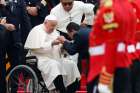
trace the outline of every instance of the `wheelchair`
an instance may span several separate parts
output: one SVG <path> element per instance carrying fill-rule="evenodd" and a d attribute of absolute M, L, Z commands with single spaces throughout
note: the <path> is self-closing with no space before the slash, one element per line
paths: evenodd
<path fill-rule="evenodd" d="M 17 92 L 18 93 L 49 93 L 48 89 L 46 87 L 45 83 L 43 79 L 40 71 L 38 70 L 37 65 L 37 61 L 38 61 L 36 57 L 34 56 L 29 56 L 25 58 L 26 60 L 26 61 L 25 65 L 19 65 L 15 67 L 11 70 L 7 76 L 6 80 L 7 84 L 7 93 L 13 93 L 13 90 L 16 90 Z"/>

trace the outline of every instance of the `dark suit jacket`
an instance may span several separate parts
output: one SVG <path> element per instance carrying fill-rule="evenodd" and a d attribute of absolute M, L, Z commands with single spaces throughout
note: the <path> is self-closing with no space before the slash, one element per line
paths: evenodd
<path fill-rule="evenodd" d="M 14 24 L 16 28 L 16 31 L 12 31 L 11 33 L 13 36 L 14 43 L 15 42 L 21 42 L 21 39 L 23 44 L 24 44 L 29 32 L 30 31 L 32 27 L 31 26 L 30 20 L 26 10 L 26 6 L 25 5 L 24 0 L 12 0 L 12 2 L 9 1 L 9 2 L 6 7 L 7 9 L 8 12 L 9 10 L 9 14 L 7 15 L 7 19 L 9 23 Z"/>
<path fill-rule="evenodd" d="M 30 20 L 29 19 L 26 9 L 25 5 L 24 0 L 7 0 L 7 4 L 5 8 L 6 8 L 7 16 L 6 14 L 7 23 L 10 23 L 14 25 L 16 29 L 13 31 L 9 31 L 7 37 L 5 38 L 9 38 L 6 40 L 8 40 L 6 46 L 6 52 L 10 60 L 11 64 L 11 68 L 12 68 L 22 62 L 25 62 L 23 58 L 24 57 L 23 54 L 24 54 L 23 50 L 23 46 L 30 30 L 31 28 Z"/>
<path fill-rule="evenodd" d="M 6 39 L 6 28 L 2 25 L 0 23 L 0 52 L 4 50 L 3 49 L 5 46 L 6 42 L 5 37 Z"/>
<path fill-rule="evenodd" d="M 44 6 L 41 2 L 41 0 L 25 0 L 26 6 L 28 6 L 37 7 L 38 11 L 38 15 L 36 16 L 29 15 L 30 17 L 31 22 L 32 26 L 33 27 L 42 23 L 43 23 L 46 16 L 47 15 L 49 14 L 48 3 L 47 0 L 45 0 L 47 3 L 47 5 Z"/>
<path fill-rule="evenodd" d="M 71 43 L 67 41 L 64 42 L 63 46 L 66 51 L 71 55 L 73 55 L 77 53 L 79 53 L 78 60 L 78 68 L 81 73 L 82 70 L 82 64 L 81 63 L 83 59 L 88 63 L 89 61 L 89 56 L 88 49 L 89 45 L 89 41 L 88 37 L 89 39 L 89 34 L 91 30 L 92 29 L 86 28 L 81 28 L 74 36 L 74 41 L 75 42 Z M 88 67 L 84 68 L 87 70 L 88 70 Z"/>
<path fill-rule="evenodd" d="M 88 40 L 90 29 L 88 28 L 81 28 L 74 36 L 74 41 L 75 42 L 71 43 L 67 41 L 65 41 L 63 46 L 70 55 L 75 55 L 73 54 L 79 53 L 79 59 L 83 59 L 88 58 L 89 55 L 88 50 L 88 44 L 89 38 Z"/>

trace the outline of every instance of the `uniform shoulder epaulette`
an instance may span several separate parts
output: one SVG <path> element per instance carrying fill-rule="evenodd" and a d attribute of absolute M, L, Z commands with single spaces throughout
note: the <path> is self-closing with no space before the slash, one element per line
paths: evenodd
<path fill-rule="evenodd" d="M 112 7 L 113 3 L 112 0 L 104 0 L 104 6 L 107 7 Z"/>

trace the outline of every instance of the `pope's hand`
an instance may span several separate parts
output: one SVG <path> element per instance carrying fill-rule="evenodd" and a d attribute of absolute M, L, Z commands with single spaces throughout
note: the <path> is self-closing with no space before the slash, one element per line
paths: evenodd
<path fill-rule="evenodd" d="M 56 39 L 56 41 L 55 39 L 52 43 L 52 47 L 54 45 L 56 45 L 60 44 L 60 41 Z"/>
<path fill-rule="evenodd" d="M 64 43 L 64 41 L 66 41 L 65 37 L 64 36 L 60 36 L 56 39 L 58 40 L 62 43 Z"/>

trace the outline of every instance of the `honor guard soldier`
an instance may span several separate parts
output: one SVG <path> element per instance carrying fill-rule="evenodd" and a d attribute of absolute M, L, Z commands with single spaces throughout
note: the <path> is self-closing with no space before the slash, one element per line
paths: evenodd
<path fill-rule="evenodd" d="M 136 25 L 136 31 L 134 33 L 134 43 L 136 44 L 135 49 L 136 47 L 136 51 L 135 55 L 137 52 L 137 56 L 132 59 L 132 63 L 133 62 L 131 67 L 131 71 L 132 77 L 131 76 L 132 80 L 132 93 L 139 93 L 140 89 L 140 5 L 139 7 L 140 0 L 129 0 L 133 7 L 134 13 L 135 13 L 137 18 Z"/>
<path fill-rule="evenodd" d="M 20 64 L 24 64 L 25 60 L 24 62 L 24 50 L 23 46 L 30 30 L 31 29 L 31 25 L 26 9 L 25 5 L 24 0 L 8 0 L 5 2 L 7 2 L 6 4 L 7 12 L 9 12 L 9 13 L 6 19 L 7 19 L 7 22 L 13 24 L 15 28 L 13 31 L 8 33 L 7 40 L 8 40 L 6 50 L 9 60 L 11 67 L 11 69 Z M 14 87 L 14 90 L 12 90 L 11 89 L 12 93 L 16 93 L 17 87 L 14 83 L 12 83 L 12 87 Z"/>
<path fill-rule="evenodd" d="M 113 93 L 131 93 L 130 73 L 129 67 L 131 63 L 130 57 L 129 59 L 127 49 L 128 42 L 130 41 L 131 33 L 135 31 L 136 23 L 136 17 L 133 11 L 132 7 L 128 1 L 129 0 L 101 0 L 100 5 L 101 3 L 100 8 L 98 12 L 97 13 L 93 30 L 90 34 L 90 49 L 89 47 L 90 55 L 90 61 L 88 78 L 89 86 L 89 93 L 91 93 L 97 89 L 97 84 L 99 81 L 98 87 L 98 91 L 101 93 L 111 93 L 110 89 L 109 91 L 109 86 L 113 77 L 113 73 L 114 75 L 114 81 L 113 88 L 114 86 Z M 99 75 L 99 79 L 98 81 L 98 77 Z"/>

